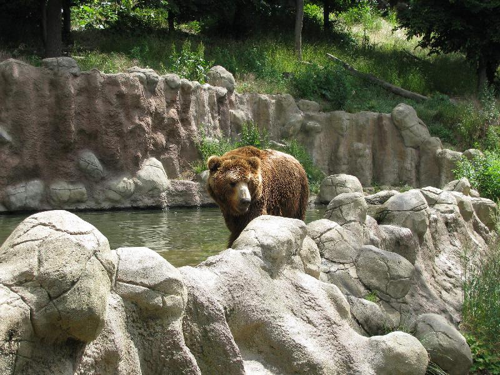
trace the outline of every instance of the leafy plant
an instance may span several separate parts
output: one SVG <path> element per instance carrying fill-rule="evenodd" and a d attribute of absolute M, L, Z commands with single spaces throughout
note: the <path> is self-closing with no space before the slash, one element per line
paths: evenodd
<path fill-rule="evenodd" d="M 213 64 L 213 62 L 205 60 L 205 49 L 203 43 L 200 42 L 196 51 L 192 50 L 190 40 L 186 39 L 183 44 L 180 52 L 176 51 L 175 44 L 172 48 L 172 57 L 173 63 L 171 69 L 184 78 L 202 83 L 205 83 L 209 69 Z"/>
<path fill-rule="evenodd" d="M 269 139 L 266 131 L 264 130 L 260 131 L 258 127 L 253 123 L 251 122 L 243 124 L 242 129 L 240 136 L 240 141 L 236 142 L 236 147 L 253 146 L 262 149 L 269 147 Z"/>
<path fill-rule="evenodd" d="M 464 157 L 458 162 L 456 170 L 454 171 L 456 178 L 466 177 L 474 188 L 478 190 L 481 195 L 496 201 L 500 199 L 500 152 L 485 151 L 484 155 L 479 155 L 470 160 Z"/>

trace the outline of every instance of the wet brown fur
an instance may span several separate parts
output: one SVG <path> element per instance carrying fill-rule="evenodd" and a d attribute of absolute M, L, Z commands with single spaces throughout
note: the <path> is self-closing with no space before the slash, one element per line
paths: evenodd
<path fill-rule="evenodd" d="M 207 162 L 210 172 L 207 187 L 209 193 L 219 206 L 221 210 L 228 228 L 231 232 L 229 240 L 229 248 L 249 222 L 260 215 L 271 215 L 288 217 L 304 220 L 308 201 L 309 190 L 307 176 L 304 170 L 298 161 L 290 156 L 273 150 L 260 150 L 254 147 L 248 146 L 229 151 L 220 157 L 212 156 Z M 252 201 L 247 212 L 239 215 L 237 203 L 237 193 L 231 183 L 244 181 L 248 183 Z"/>

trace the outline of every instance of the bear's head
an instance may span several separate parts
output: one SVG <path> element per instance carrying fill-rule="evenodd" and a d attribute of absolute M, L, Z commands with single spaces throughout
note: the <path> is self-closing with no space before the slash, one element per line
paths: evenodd
<path fill-rule="evenodd" d="M 234 216 L 239 216 L 245 214 L 249 209 L 252 203 L 261 198 L 262 192 L 261 162 L 259 158 L 252 156 L 250 157 L 233 155 L 228 157 L 211 156 L 207 163 L 210 173 L 208 181 L 208 190 L 210 194 L 222 209 Z"/>

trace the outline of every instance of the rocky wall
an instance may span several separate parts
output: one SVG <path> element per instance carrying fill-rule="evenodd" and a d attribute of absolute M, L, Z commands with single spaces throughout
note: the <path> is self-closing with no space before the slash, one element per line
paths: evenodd
<path fill-rule="evenodd" d="M 460 153 L 442 149 L 439 139 L 430 137 L 426 127 L 410 106 L 399 105 L 389 114 L 369 113 L 321 112 L 317 103 L 302 100 L 297 102 L 289 95 L 238 94 L 234 89 L 234 77 L 221 67 L 213 67 L 208 78 L 211 85 L 188 81 L 173 74 L 160 76 L 150 69 L 131 68 L 127 73 L 104 74 L 96 70 L 80 72 L 74 60 L 66 58 L 44 60 L 42 69 L 11 59 L 0 63 L 0 211 L 37 210 L 54 208 L 93 209 L 179 205 L 201 205 L 211 203 L 200 183 L 186 181 L 193 162 L 199 159 L 196 143 L 201 126 L 212 137 L 227 136 L 236 137 L 245 122 L 252 121 L 267 131 L 274 141 L 296 138 L 307 147 L 317 165 L 327 173 L 347 173 L 357 176 L 365 187 L 375 183 L 381 185 L 442 186 L 453 178 L 451 171 Z"/>
<path fill-rule="evenodd" d="M 331 185 L 337 188 L 323 219 L 306 224 L 300 220 L 271 216 L 260 216 L 252 221 L 230 248 L 194 267 L 176 268 L 147 247 L 111 249 L 107 240 L 97 229 L 67 211 L 51 211 L 34 214 L 23 221 L 0 248 L 0 373 L 8 375 L 81 374 L 121 375 L 126 374 L 247 374 L 258 375 L 301 374 L 424 375 L 430 359 L 449 374 L 466 375 L 472 363 L 471 350 L 457 328 L 462 303 L 463 251 L 469 248 L 471 259 L 482 257 L 495 240 L 495 218 L 499 208 L 487 199 L 469 197 L 466 181 L 457 181 L 443 190 L 429 187 L 401 193 L 388 190 L 366 197 L 357 191 L 359 182 L 346 189 L 345 180 L 354 181 L 354 176 L 331 176 Z"/>

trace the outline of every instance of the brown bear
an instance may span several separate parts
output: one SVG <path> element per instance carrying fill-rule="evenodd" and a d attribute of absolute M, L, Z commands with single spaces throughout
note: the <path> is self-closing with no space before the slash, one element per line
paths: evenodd
<path fill-rule="evenodd" d="M 266 214 L 300 219 L 304 220 L 308 201 L 309 189 L 307 176 L 301 164 L 293 157 L 285 153 L 273 150 L 260 150 L 251 146 L 246 146 L 227 152 L 221 157 L 211 156 L 207 163 L 210 172 L 207 187 L 209 193 L 221 209 L 226 224 L 231 233 L 229 240 L 229 248 L 249 222 L 258 216 Z"/>

